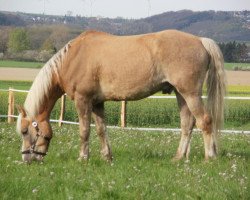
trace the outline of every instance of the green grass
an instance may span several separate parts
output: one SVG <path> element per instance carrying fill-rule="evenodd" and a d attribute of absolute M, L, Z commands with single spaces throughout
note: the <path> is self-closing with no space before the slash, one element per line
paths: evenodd
<path fill-rule="evenodd" d="M 140 101 L 128 102 L 127 107 L 127 127 L 148 127 L 171 128 L 180 128 L 180 123 L 179 110 L 175 99 L 145 99 Z M 224 129 L 250 130 L 250 101 L 246 100 L 226 100 L 226 105 L 225 122 Z M 105 107 L 106 121 L 108 125 L 120 126 L 120 118 L 121 102 L 106 102 Z M 78 122 L 78 116 L 73 102 L 67 98 L 66 103 L 66 108 L 64 120 L 69 121 Z M 8 92 L 0 92 L 0 114 L 6 115 L 8 110 Z M 15 105 L 23 105 L 26 97 L 27 93 L 15 93 Z M 60 113 L 60 101 L 58 101 L 55 106 L 51 114 L 51 119 L 59 119 Z M 1 121 L 6 121 L 6 118 L 1 118 Z M 15 114 L 17 115 L 17 110 L 15 110 Z"/>
<path fill-rule="evenodd" d="M 250 63 L 225 63 L 224 66 L 225 64 L 225 69 L 228 70 L 233 70 L 235 66 L 236 67 L 244 68 L 248 67 L 249 68 L 250 67 Z"/>
<path fill-rule="evenodd" d="M 41 68 L 44 64 L 45 63 L 37 62 L 28 62 L 20 61 L 4 60 L 0 60 L 0 67 L 4 67 L 19 68 Z"/>
<path fill-rule="evenodd" d="M 146 132 L 119 130 L 108 130 L 115 159 L 111 165 L 102 160 L 99 155 L 99 141 L 93 129 L 91 136 L 91 156 L 88 163 L 77 161 L 79 146 L 78 126 L 64 126 L 60 129 L 53 124 L 54 134 L 48 153 L 43 164 L 33 163 L 29 165 L 22 163 L 20 154 L 21 138 L 15 132 L 15 126 L 0 122 L 0 172 L 1 176 L 0 183 L 0 199 L 89 199 L 122 199 L 126 200 L 133 199 L 219 199 L 249 199 L 250 195 L 249 187 L 250 171 L 250 135 L 241 134 L 237 135 L 230 134 L 222 135 L 220 153 L 218 159 L 208 162 L 204 162 L 203 144 L 201 135 L 193 134 L 190 162 L 181 161 L 173 164 L 170 160 L 175 153 L 179 140 L 179 135 L 167 132 Z"/>
<path fill-rule="evenodd" d="M 9 89 L 10 87 L 16 89 L 24 90 L 28 90 L 31 87 L 32 83 L 33 82 L 25 81 L 1 81 L 0 79 L 0 89 Z"/>
<path fill-rule="evenodd" d="M 128 102 L 127 113 L 127 125 L 130 127 L 151 127 L 174 128 L 179 128 L 180 126 L 179 110 L 175 99 L 145 99 L 140 101 Z M 225 124 L 224 129 L 250 130 L 250 100 L 226 100 L 226 107 Z M 106 121 L 108 125 L 120 125 L 120 116 L 121 102 L 105 102 Z M 67 98 L 66 105 L 66 110 L 64 120 L 77 122 L 78 118 L 73 101 Z M 32 82 L 16 82 L 0 81 L 0 88 L 8 89 L 9 85 L 17 89 L 29 89 Z M 250 96 L 250 88 L 247 86 L 230 86 L 230 90 L 229 95 L 240 96 Z M 7 115 L 8 105 L 8 92 L 0 92 L 0 115 Z M 21 93 L 15 92 L 15 105 L 23 105 L 26 97 L 27 93 Z M 51 119 L 59 119 L 60 111 L 60 101 L 58 101 L 53 110 L 51 115 Z M 1 121 L 5 121 L 6 119 L 2 117 Z M 17 114 L 17 111 L 14 112 Z"/>

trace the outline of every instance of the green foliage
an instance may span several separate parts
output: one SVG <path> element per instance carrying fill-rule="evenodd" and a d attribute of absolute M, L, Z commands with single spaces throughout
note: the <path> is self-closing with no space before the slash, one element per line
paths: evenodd
<path fill-rule="evenodd" d="M 30 48 L 30 43 L 28 35 L 26 30 L 22 28 L 17 28 L 13 30 L 10 33 L 8 44 L 8 47 L 9 51 L 14 52 L 21 52 Z"/>
<path fill-rule="evenodd" d="M 177 148 L 180 135 L 168 132 L 145 132 L 108 129 L 115 161 L 111 165 L 101 160 L 99 151 L 100 143 L 94 129 L 92 130 L 90 146 L 91 150 L 90 160 L 86 163 L 77 161 L 79 150 L 79 141 L 78 126 L 65 126 L 59 128 L 53 124 L 54 135 L 48 154 L 43 163 L 33 163 L 29 165 L 22 163 L 20 151 L 21 139 L 19 135 L 15 133 L 15 126 L 0 122 L 0 172 L 1 176 L 0 183 L 0 199 L 84 199 L 88 200 L 95 199 L 189 199 L 249 199 L 250 193 L 249 189 L 250 165 L 249 155 L 250 151 L 249 147 L 250 135 L 241 134 L 237 135 L 229 134 L 222 135 L 219 158 L 209 162 L 204 162 L 204 150 L 202 136 L 195 133 L 192 138 L 190 162 L 181 161 L 173 164 L 171 160 Z"/>
<path fill-rule="evenodd" d="M 55 53 L 57 52 L 55 45 L 54 45 L 52 40 L 51 39 L 47 39 L 47 41 L 46 39 L 41 48 L 43 50 L 49 51 Z"/>
<path fill-rule="evenodd" d="M 219 45 L 223 54 L 225 62 L 245 62 L 247 60 L 248 56 L 248 49 L 246 44 L 244 43 L 238 43 L 234 41 L 233 42 L 223 43 L 219 43 Z"/>

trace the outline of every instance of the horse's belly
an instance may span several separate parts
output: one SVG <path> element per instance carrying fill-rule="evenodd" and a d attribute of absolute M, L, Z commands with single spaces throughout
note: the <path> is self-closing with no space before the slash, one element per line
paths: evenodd
<path fill-rule="evenodd" d="M 159 82 L 157 83 L 144 83 L 139 85 L 137 84 L 129 85 L 131 84 L 117 85 L 107 85 L 104 87 L 102 87 L 102 93 L 104 97 L 105 100 L 113 100 L 117 101 L 124 100 L 137 100 L 148 97 L 149 96 L 157 92 L 162 89 L 163 85 L 163 83 Z"/>

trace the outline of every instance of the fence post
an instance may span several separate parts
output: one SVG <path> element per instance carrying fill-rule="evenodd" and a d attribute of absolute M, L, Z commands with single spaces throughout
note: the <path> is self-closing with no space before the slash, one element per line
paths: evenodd
<path fill-rule="evenodd" d="M 126 101 L 122 101 L 121 108 L 121 128 L 122 128 L 126 127 L 126 109 L 127 105 L 126 107 L 127 103 Z"/>
<path fill-rule="evenodd" d="M 63 126 L 62 125 L 62 122 L 64 118 L 65 109 L 66 95 L 64 95 L 66 94 L 62 95 L 61 100 L 61 107 L 60 112 L 59 123 L 59 127 Z"/>
<path fill-rule="evenodd" d="M 11 87 L 9 89 L 8 105 L 8 123 L 13 123 L 14 121 L 13 114 L 14 116 L 14 93 Z"/>

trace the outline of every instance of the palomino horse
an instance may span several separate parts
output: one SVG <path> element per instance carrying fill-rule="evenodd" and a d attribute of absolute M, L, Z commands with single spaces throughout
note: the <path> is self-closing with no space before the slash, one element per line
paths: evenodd
<path fill-rule="evenodd" d="M 74 101 L 79 116 L 80 130 L 80 159 L 89 159 L 89 141 L 91 113 L 95 120 L 97 133 L 101 142 L 101 154 L 110 162 L 112 155 L 104 121 L 104 102 L 110 100 L 138 100 L 149 96 L 158 91 L 170 92 L 175 91 L 180 111 L 182 135 L 175 158 L 177 160 L 189 155 L 191 133 L 195 123 L 203 132 L 205 151 L 205 158 L 215 157 L 217 152 L 217 136 L 223 121 L 223 103 L 225 91 L 225 76 L 223 58 L 220 50 L 214 41 L 210 39 L 197 37 L 193 35 L 173 30 L 168 30 L 155 33 L 131 36 L 116 36 L 102 32 L 90 31 L 85 32 L 71 41 L 48 61 L 40 71 L 31 88 L 23 107 L 19 107 L 20 114 L 17 124 L 17 129 L 21 134 L 23 139 L 22 150 L 23 161 L 42 160 L 48 150 L 49 142 L 52 137 L 52 131 L 49 121 L 51 111 L 57 100 L 64 92 Z M 207 74 L 208 99 L 206 108 L 201 99 L 203 84 Z"/>

